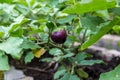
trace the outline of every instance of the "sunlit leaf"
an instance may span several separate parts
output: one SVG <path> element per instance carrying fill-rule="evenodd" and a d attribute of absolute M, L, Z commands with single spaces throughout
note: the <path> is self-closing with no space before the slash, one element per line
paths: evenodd
<path fill-rule="evenodd" d="M 71 14 L 82 14 L 88 12 L 92 12 L 98 10 L 102 10 L 115 7 L 116 3 L 116 0 L 112 0 L 108 2 L 107 0 L 91 0 L 90 2 L 86 3 L 78 3 L 74 5 L 68 7 L 63 10 L 63 12 Z"/>
<path fill-rule="evenodd" d="M 30 20 L 28 19 L 27 19 L 22 15 L 21 15 L 19 16 L 14 20 L 15 22 L 10 25 L 10 28 L 9 33 L 13 32 L 19 27 L 21 27 L 19 26 L 26 22 Z"/>
<path fill-rule="evenodd" d="M 16 37 L 11 37 L 9 38 L 5 41 L 2 43 L 0 43 L 0 50 L 7 52 L 5 53 L 12 55 L 10 56 L 15 56 L 13 57 L 19 59 L 21 56 L 21 52 L 23 48 L 22 48 L 19 46 L 23 43 L 23 39 Z"/>

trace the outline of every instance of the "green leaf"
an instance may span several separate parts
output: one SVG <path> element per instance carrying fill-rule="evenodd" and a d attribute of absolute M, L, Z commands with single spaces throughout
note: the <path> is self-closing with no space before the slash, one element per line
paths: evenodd
<path fill-rule="evenodd" d="M 77 74 L 82 78 L 88 78 L 89 74 L 88 76 L 88 73 L 81 69 L 77 69 Z"/>
<path fill-rule="evenodd" d="M 87 59 L 87 54 L 84 52 L 80 52 L 82 53 L 78 53 L 75 57 L 75 61 L 79 62 L 85 59 L 86 57 Z"/>
<path fill-rule="evenodd" d="M 104 73 L 103 72 L 100 76 L 100 79 L 98 80 L 120 80 L 120 65 L 118 65 L 114 70 Z"/>
<path fill-rule="evenodd" d="M 12 32 L 11 31 L 10 36 L 17 37 L 22 37 L 23 35 L 23 29 L 20 27 L 18 28 Z"/>
<path fill-rule="evenodd" d="M 46 25 L 49 29 L 53 30 L 55 26 L 53 22 L 48 22 Z"/>
<path fill-rule="evenodd" d="M 102 10 L 115 7 L 116 3 L 116 0 L 109 0 L 111 1 L 105 0 L 92 0 L 92 1 L 85 3 L 77 3 L 74 5 L 72 5 L 64 9 L 63 12 L 71 14 L 81 14 L 89 12 L 97 11 L 98 10 Z"/>
<path fill-rule="evenodd" d="M 30 62 L 31 62 L 34 57 L 34 54 L 31 52 L 27 53 L 27 55 L 25 57 L 25 64 L 29 63 Z"/>
<path fill-rule="evenodd" d="M 75 15 L 68 15 L 67 17 L 60 19 L 57 20 L 58 23 L 62 24 L 70 22 L 70 21 L 76 17 Z"/>
<path fill-rule="evenodd" d="M 114 14 L 115 15 L 116 15 L 120 16 L 120 7 L 118 7 L 110 9 L 110 12 Z"/>
<path fill-rule="evenodd" d="M 58 80 L 80 80 L 80 79 L 77 75 L 73 75 L 69 73 L 67 73 L 60 79 Z"/>
<path fill-rule="evenodd" d="M 66 70 L 62 69 L 64 70 L 58 70 L 54 75 L 54 79 L 58 79 L 58 78 L 66 73 Z"/>
<path fill-rule="evenodd" d="M 23 2 L 25 5 L 22 5 L 22 4 L 16 4 L 16 8 L 19 12 L 21 12 L 23 15 L 27 15 L 29 13 L 29 8 L 27 6 L 25 6 L 26 5 L 26 3 L 24 3 L 25 1 L 23 0 Z M 19 0 L 20 2 L 21 0 Z"/>
<path fill-rule="evenodd" d="M 75 54 L 73 53 L 68 53 L 64 55 L 63 58 L 66 58 L 71 57 Z"/>
<path fill-rule="evenodd" d="M 0 70 L 9 70 L 8 58 L 3 51 L 0 51 Z"/>
<path fill-rule="evenodd" d="M 15 22 L 10 25 L 10 28 L 9 33 L 11 33 L 15 31 L 18 27 L 21 27 L 19 26 L 26 22 L 30 20 L 28 19 L 27 19 L 22 15 L 18 16 L 15 20 Z"/>
<path fill-rule="evenodd" d="M 50 0 L 50 6 L 55 7 L 59 2 L 59 0 Z"/>
<path fill-rule="evenodd" d="M 29 7 L 33 5 L 34 3 L 35 5 L 35 0 L 26 0 L 27 3 Z"/>
<path fill-rule="evenodd" d="M 95 34 L 91 36 L 90 37 L 87 41 L 82 44 L 81 49 L 82 50 L 86 49 L 87 48 L 93 44 L 97 41 L 111 29 L 112 29 L 113 26 L 118 24 L 119 22 L 120 24 L 120 19 L 115 18 L 113 21 L 109 22 L 106 22 L 103 26 L 102 24 L 102 28 Z"/>
<path fill-rule="evenodd" d="M 58 80 L 69 80 L 70 75 L 71 74 L 67 73 L 60 79 Z"/>
<path fill-rule="evenodd" d="M 53 61 L 53 58 L 44 58 L 39 61 L 45 62 L 49 62 L 48 63 Z"/>
<path fill-rule="evenodd" d="M 103 63 L 103 61 L 101 60 L 83 60 L 81 61 L 77 64 L 82 65 L 91 65 L 89 66 L 96 64 Z"/>
<path fill-rule="evenodd" d="M 115 33 L 119 34 L 120 32 L 120 25 L 114 25 L 116 26 L 112 26 L 114 27 L 112 28 Z"/>
<path fill-rule="evenodd" d="M 8 54 L 9 54 L 15 58 L 18 59 L 20 58 L 22 53 L 21 52 L 23 48 L 22 48 L 19 46 L 23 43 L 23 39 L 16 37 L 11 37 L 9 38 L 5 41 L 1 43 L 0 44 L 0 50 L 4 51 Z"/>
<path fill-rule="evenodd" d="M 0 32 L 3 32 L 4 34 L 4 38 L 8 36 L 8 32 L 10 28 L 8 27 L 0 26 Z"/>
<path fill-rule="evenodd" d="M 21 48 L 26 49 L 34 49 L 39 48 L 39 45 L 38 45 L 34 42 L 27 39 L 24 39 L 23 43 L 20 45 Z"/>
<path fill-rule="evenodd" d="M 88 29 L 92 29 L 90 30 L 95 31 L 98 29 L 97 27 L 99 24 L 104 22 L 102 18 L 98 17 L 96 17 L 91 15 L 86 17 L 81 17 L 81 20 L 82 26 Z"/>
<path fill-rule="evenodd" d="M 63 59 L 63 57 L 59 55 L 56 55 L 56 57 L 54 57 L 54 61 L 58 62 L 59 61 L 62 59 Z"/>
<path fill-rule="evenodd" d="M 41 40 L 46 42 L 47 40 L 48 42 L 48 35 L 49 37 L 48 33 L 40 33 L 40 36 Z"/>
<path fill-rule="evenodd" d="M 4 35 L 4 32 L 0 32 L 0 37 L 1 39 Z"/>
<path fill-rule="evenodd" d="M 80 80 L 80 78 L 76 75 L 70 75 L 70 76 L 69 80 Z"/>
<path fill-rule="evenodd" d="M 49 53 L 52 55 L 58 56 L 62 54 L 63 54 L 61 50 L 57 48 L 53 48 L 51 49 L 50 49 Z"/>
<path fill-rule="evenodd" d="M 1 0 L 0 3 L 12 3 L 14 1 L 12 0 Z"/>
<path fill-rule="evenodd" d="M 111 18 L 109 13 L 108 10 L 100 10 L 95 12 L 99 15 L 97 16 L 99 16 L 110 20 Z"/>
<path fill-rule="evenodd" d="M 72 45 L 72 42 L 73 44 L 76 40 L 77 42 L 77 40 L 76 36 L 71 36 L 70 34 L 67 38 L 67 39 L 64 44 L 64 45 L 68 46 Z"/>

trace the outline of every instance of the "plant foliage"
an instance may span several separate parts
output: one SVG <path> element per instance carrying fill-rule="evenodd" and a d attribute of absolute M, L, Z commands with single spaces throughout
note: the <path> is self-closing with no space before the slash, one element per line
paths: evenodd
<path fill-rule="evenodd" d="M 16 60 L 24 59 L 25 64 L 32 62 L 33 59 L 36 58 L 40 59 L 40 61 L 47 62 L 51 62 L 60 64 L 60 65 L 54 77 L 55 80 L 79 80 L 83 78 L 87 78 L 89 76 L 84 70 L 79 67 L 84 66 L 89 66 L 91 65 L 103 63 L 103 61 L 101 60 L 93 60 L 89 59 L 91 56 L 84 52 L 85 49 L 92 45 L 104 35 L 112 29 L 113 29 L 118 33 L 119 33 L 120 19 L 120 13 L 119 0 L 1 0 L 0 3 L 0 70 L 9 70 L 9 56 Z M 50 36 L 51 36 L 52 32 L 59 31 L 61 30 L 65 30 L 67 34 L 67 38 L 65 42 L 62 44 L 58 44 L 51 40 Z M 49 54 L 50 56 L 42 58 L 43 54 Z M 75 45 L 76 41 L 79 44 Z"/>

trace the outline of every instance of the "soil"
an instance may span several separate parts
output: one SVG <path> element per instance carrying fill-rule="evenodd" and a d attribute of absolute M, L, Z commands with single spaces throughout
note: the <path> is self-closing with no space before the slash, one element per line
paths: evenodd
<path fill-rule="evenodd" d="M 41 71 L 37 70 L 27 69 L 25 72 L 24 70 L 25 75 L 34 77 L 34 80 L 53 80 L 54 71 L 52 67 L 49 68 L 48 67 L 49 65 L 49 63 L 43 63 L 36 60 L 33 60 L 33 63 L 28 64 L 27 66 L 33 67 L 33 68 L 37 67 L 42 70 L 44 71 Z M 47 68 L 49 69 L 43 70 L 46 68 Z"/>
<path fill-rule="evenodd" d="M 54 80 L 53 77 L 55 71 L 52 66 L 49 66 L 49 63 L 38 62 L 40 61 L 38 59 L 34 59 L 33 61 L 32 59 L 32 62 L 26 65 L 24 64 L 22 64 L 18 61 L 12 60 L 10 61 L 11 65 L 13 65 L 17 68 L 15 69 L 19 69 L 23 71 L 26 76 L 29 76 L 34 78 L 34 80 Z"/>
<path fill-rule="evenodd" d="M 54 66 L 52 66 L 49 67 L 49 63 L 47 63 L 39 62 L 39 59 L 34 59 L 32 62 L 26 65 L 20 65 L 22 64 L 15 62 L 17 61 L 13 62 L 15 61 L 12 62 L 17 69 L 21 69 L 23 70 L 25 75 L 34 77 L 34 80 L 55 80 L 53 79 L 54 71 L 55 73 L 54 67 L 55 64 L 51 64 Z M 120 64 L 120 58 L 114 57 L 116 58 L 113 58 L 111 61 L 107 62 L 103 63 L 105 64 L 96 64 L 92 66 L 83 66 L 83 69 L 89 74 L 89 78 L 87 79 L 83 79 L 86 80 L 99 80 L 100 74 L 106 72 L 107 72 L 113 69 L 119 64 Z M 102 59 L 98 56 L 95 56 L 95 54 L 92 59 Z"/>

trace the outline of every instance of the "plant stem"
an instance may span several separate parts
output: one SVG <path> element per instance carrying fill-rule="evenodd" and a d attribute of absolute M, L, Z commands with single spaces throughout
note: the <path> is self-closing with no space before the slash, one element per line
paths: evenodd
<path fill-rule="evenodd" d="M 86 31 L 84 31 L 81 43 L 81 45 L 85 42 L 86 32 L 87 34 L 87 29 L 84 30 Z"/>
<path fill-rule="evenodd" d="M 72 65 L 71 72 L 71 74 L 74 74 L 74 71 L 75 65 Z"/>
<path fill-rule="evenodd" d="M 57 28 L 56 20 L 56 16 L 54 14 L 53 19 L 54 21 L 53 22 L 55 27 Z"/>
<path fill-rule="evenodd" d="M 37 71 L 45 73 L 51 73 L 51 71 L 47 71 L 43 69 L 33 67 L 23 66 L 18 66 L 18 68 L 19 68 L 23 69 L 21 68 L 25 69 Z"/>
<path fill-rule="evenodd" d="M 49 28 L 48 37 L 47 46 L 49 50 L 50 38 L 51 34 L 51 30 Z"/>
<path fill-rule="evenodd" d="M 64 49 L 61 47 L 56 45 L 51 42 L 50 41 L 50 40 L 47 42 L 36 43 L 39 45 L 47 44 L 47 46 L 52 45 L 54 47 L 58 48 L 64 53 L 65 53 Z"/>
<path fill-rule="evenodd" d="M 57 61 L 54 67 L 54 71 L 56 71 L 58 69 L 59 65 L 59 63 Z"/>
<path fill-rule="evenodd" d="M 38 45 L 46 44 L 48 42 L 37 42 Z"/>
<path fill-rule="evenodd" d="M 80 46 L 80 48 L 83 43 L 84 43 L 86 35 L 88 29 L 86 28 L 83 34 L 83 35 Z M 78 14 L 79 24 L 80 29 L 82 26 L 81 20 L 79 15 Z"/>
<path fill-rule="evenodd" d="M 82 27 L 81 18 L 80 20 L 80 15 L 77 15 L 79 20 L 79 22 L 78 22 L 80 29 Z"/>

